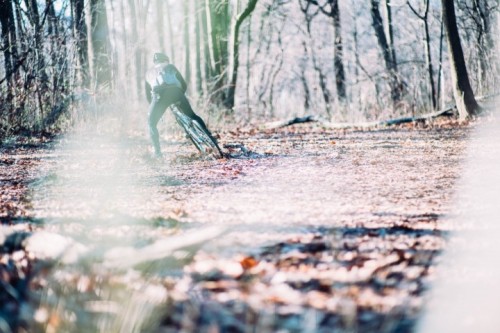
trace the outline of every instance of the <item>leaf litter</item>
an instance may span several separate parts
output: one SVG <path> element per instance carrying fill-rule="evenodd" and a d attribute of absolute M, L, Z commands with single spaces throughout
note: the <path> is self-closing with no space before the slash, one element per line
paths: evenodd
<path fill-rule="evenodd" d="M 332 130 L 317 124 L 304 124 L 276 129 L 238 129 L 219 133 L 221 142 L 233 158 L 217 161 L 200 158 L 189 144 L 175 139 L 164 142 L 166 157 L 158 162 L 145 153 L 147 141 L 131 136 L 131 144 L 119 150 L 130 164 L 124 164 L 117 175 L 107 175 L 115 170 L 110 152 L 120 140 L 90 146 L 103 157 L 89 163 L 65 159 L 66 151 L 59 149 L 58 141 L 41 140 L 28 147 L 20 143 L 3 148 L 1 152 L 2 198 L 0 216 L 5 227 L 1 261 L 2 311 L 9 314 L 0 324 L 11 328 L 50 331 L 73 330 L 77 327 L 92 331 L 114 331 L 126 328 L 130 331 L 237 332 L 319 332 L 340 331 L 411 332 L 421 310 L 441 252 L 446 247 L 448 231 L 454 229 L 451 202 L 455 183 L 460 174 L 464 148 L 470 127 L 443 122 L 428 127 L 416 124 L 370 130 Z M 74 264 L 66 264 L 29 251 L 28 240 L 41 231 L 63 236 L 89 248 Z M 216 226 L 225 230 L 223 235 L 195 247 L 173 252 L 168 258 L 151 257 L 135 263 L 141 249 L 149 249 L 172 237 L 181 237 L 208 226 Z M 106 203 L 105 215 L 100 214 L 101 203 L 90 195 L 88 200 L 65 201 L 76 190 L 78 197 L 94 190 L 108 176 L 112 177 L 113 200 Z M 74 175 L 91 168 L 99 177 L 82 181 Z M 82 145 L 81 155 L 92 153 L 88 146 Z M 123 178 L 132 178 L 133 186 L 124 185 Z M 104 265 L 110 257 L 120 265 Z M 120 248 L 125 240 L 129 251 Z"/>

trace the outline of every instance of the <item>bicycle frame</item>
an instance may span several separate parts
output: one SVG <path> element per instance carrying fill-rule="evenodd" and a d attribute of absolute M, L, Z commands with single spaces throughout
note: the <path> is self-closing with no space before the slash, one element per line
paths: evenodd
<path fill-rule="evenodd" d="M 191 141 L 202 154 L 207 155 L 211 155 L 217 158 L 223 158 L 224 156 L 216 141 L 212 139 L 211 135 L 204 130 L 197 121 L 189 117 L 180 111 L 176 105 L 172 105 L 170 108 L 177 122 L 184 130 L 187 135 Z"/>

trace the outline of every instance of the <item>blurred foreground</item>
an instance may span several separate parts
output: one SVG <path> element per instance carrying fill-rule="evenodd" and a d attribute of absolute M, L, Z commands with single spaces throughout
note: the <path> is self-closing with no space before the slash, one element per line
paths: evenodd
<path fill-rule="evenodd" d="M 438 281 L 432 291 L 432 301 L 426 310 L 426 315 L 420 326 L 420 332 L 481 332 L 488 333 L 498 332 L 500 325 L 498 310 L 500 306 L 500 269 L 498 262 L 500 251 L 498 244 L 500 237 L 500 228 L 499 224 L 500 210 L 498 195 L 500 187 L 500 175 L 498 167 L 500 160 L 500 122 L 497 114 L 480 126 L 476 127 L 467 146 L 467 160 L 464 166 L 464 173 L 457 189 L 455 204 L 455 230 L 441 267 Z"/>
<path fill-rule="evenodd" d="M 5 236 L 2 252 L 2 281 L 17 291 L 2 293 L 3 330 L 9 326 L 31 327 L 35 331 L 58 331 L 133 332 L 158 330 L 192 332 L 272 332 L 280 330 L 291 332 L 367 331 L 388 332 L 413 332 L 441 250 L 445 248 L 448 231 L 453 227 L 451 198 L 459 175 L 468 128 L 449 123 L 436 123 L 427 129 L 414 124 L 387 130 L 330 130 L 315 124 L 268 130 L 249 129 L 220 132 L 222 144 L 242 144 L 253 153 L 222 161 L 203 160 L 182 136 L 171 136 L 163 144 L 166 157 L 160 161 L 152 159 L 148 153 L 149 143 L 143 137 L 110 135 L 78 136 L 44 144 L 16 142 L 2 149 L 0 172 L 6 182 L 2 189 L 1 221 L 15 225 L 2 229 Z"/>

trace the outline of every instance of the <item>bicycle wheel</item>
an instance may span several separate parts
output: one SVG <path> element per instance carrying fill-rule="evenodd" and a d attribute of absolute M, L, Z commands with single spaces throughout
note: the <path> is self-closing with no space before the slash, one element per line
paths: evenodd
<path fill-rule="evenodd" d="M 205 130 L 198 122 L 190 118 L 175 108 L 172 108 L 175 117 L 177 121 L 185 131 L 189 138 L 196 147 L 201 153 L 206 155 L 210 155 L 216 158 L 223 158 L 223 154 L 220 148 L 215 140 L 210 133 Z"/>
<path fill-rule="evenodd" d="M 222 158 L 223 154 L 220 148 L 210 132 L 202 127 L 196 120 L 192 120 L 192 122 L 193 128 L 196 133 L 197 138 L 201 140 L 201 145 L 207 148 L 210 153 L 214 156 L 218 158 Z"/>

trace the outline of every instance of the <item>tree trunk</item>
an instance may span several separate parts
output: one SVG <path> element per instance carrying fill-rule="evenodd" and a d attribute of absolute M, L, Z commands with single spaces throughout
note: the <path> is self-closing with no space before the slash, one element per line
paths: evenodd
<path fill-rule="evenodd" d="M 122 36 L 122 43 L 125 54 L 128 54 L 129 52 L 128 40 L 126 30 L 125 8 L 126 4 L 123 0 L 120 3 L 120 18 L 121 24 L 120 29 L 123 31 Z M 124 96 L 129 96 L 130 90 L 130 85 L 126 83 L 126 79 L 130 77 L 130 57 L 125 56 L 122 61 L 123 70 L 124 78 L 121 78 L 120 81 L 123 85 L 121 91 Z"/>
<path fill-rule="evenodd" d="M 158 36 L 158 40 L 159 48 L 161 52 L 165 53 L 165 46 L 164 41 L 165 43 L 164 29 L 163 10 L 163 6 L 164 0 L 157 0 L 155 1 L 156 7 L 157 30 Z"/>
<path fill-rule="evenodd" d="M 384 30 L 384 25 L 382 17 L 380 13 L 379 6 L 380 0 L 371 0 L 371 7 L 372 25 L 375 31 L 376 36 L 383 55 L 384 60 L 386 69 L 390 76 L 391 97 L 393 102 L 396 103 L 400 101 L 402 97 L 403 89 L 403 85 L 399 78 L 398 74 L 397 67 L 396 59 L 393 58 L 393 54 L 387 37 Z"/>
<path fill-rule="evenodd" d="M 173 32 L 171 14 L 171 10 L 168 0 L 167 3 L 166 10 L 168 25 L 168 34 L 169 38 L 170 54 L 170 58 L 173 63 L 176 63 L 176 60 L 174 40 Z M 162 1 L 164 0 L 160 0 L 158 1 Z"/>
<path fill-rule="evenodd" d="M 199 1 L 195 1 L 195 16 L 194 14 L 195 22 L 195 45 L 196 57 L 195 61 L 196 71 L 196 90 L 200 97 L 203 93 L 203 86 L 202 73 L 201 66 L 202 68 L 201 57 L 201 48 L 202 50 L 201 41 L 201 33 L 200 24 L 201 26 L 200 13 L 201 9 L 200 6 L 203 2 Z"/>
<path fill-rule="evenodd" d="M 3 52 L 4 60 L 5 77 L 0 82 L 6 81 L 7 87 L 5 96 L 0 95 L 0 118 L 6 119 L 10 126 L 15 121 L 13 112 L 15 105 L 14 99 L 15 95 L 14 91 L 15 85 L 12 78 L 16 65 L 15 61 L 16 59 L 16 42 L 15 38 L 16 34 L 15 27 L 14 15 L 11 1 L 4 0 L 0 0 L 0 13 L 1 35 L 1 42 L 0 46 Z"/>
<path fill-rule="evenodd" d="M 76 44 L 80 66 L 80 71 L 81 79 L 83 87 L 88 87 L 89 83 L 89 70 L 88 47 L 87 26 L 85 21 L 84 4 L 84 0 L 72 0 L 73 8 L 73 23 L 74 35 L 76 40 Z"/>
<path fill-rule="evenodd" d="M 278 39 L 277 37 L 279 47 L 281 52 L 280 53 L 280 58 L 278 66 L 276 70 L 273 74 L 271 79 L 271 83 L 269 97 L 270 116 L 274 118 L 274 97 L 275 85 L 276 79 L 281 70 L 283 66 L 284 60 L 284 49 L 282 39 L 282 29 L 278 31 Z"/>
<path fill-rule="evenodd" d="M 327 78 L 320 66 L 319 67 L 318 63 L 315 52 L 314 53 L 315 48 L 313 46 L 311 49 L 311 56 L 313 64 L 314 70 L 318 73 L 319 81 L 320 86 L 325 104 L 325 109 L 329 117 L 331 117 L 331 95 L 328 88 L 327 83 Z M 318 11 L 311 15 L 309 12 L 310 5 L 313 4 L 319 6 L 317 2 L 313 0 L 307 0 L 304 7 L 301 3 L 301 11 L 304 13 L 306 22 L 306 30 L 310 41 L 313 42 L 314 41 L 311 30 L 312 19 L 317 15 Z M 333 17 L 333 7 L 332 3 L 336 0 L 330 0 L 329 3 L 332 7 L 330 12 L 325 11 L 324 7 L 320 7 L 321 11 L 330 17 Z M 303 43 L 304 48 L 307 54 L 307 47 L 305 43 Z"/>
<path fill-rule="evenodd" d="M 27 9 L 29 21 L 35 32 L 34 33 L 35 44 L 34 51 L 37 65 L 36 70 L 36 76 L 39 77 L 42 90 L 46 89 L 47 82 L 47 78 L 45 61 L 43 49 L 42 34 L 43 30 L 41 26 L 39 10 L 38 9 L 38 5 L 36 0 L 25 0 L 25 2 Z"/>
<path fill-rule="evenodd" d="M 111 83 L 111 68 L 110 61 L 109 38 L 109 33 L 106 9 L 104 0 L 90 0 L 91 24 L 91 35 L 93 67 L 93 77 L 95 84 L 95 88 L 103 88 L 109 86 Z"/>
<path fill-rule="evenodd" d="M 211 88 L 212 92 L 212 100 L 218 104 L 225 104 L 225 95 L 223 90 L 225 81 L 227 76 L 228 54 L 228 45 L 229 23 L 230 19 L 229 14 L 229 0 L 209 0 L 209 2 L 211 29 L 212 51 L 215 70 L 212 77 L 213 84 Z"/>
<path fill-rule="evenodd" d="M 209 2 L 210 21 L 211 29 L 210 28 L 211 34 L 211 42 L 213 59 L 214 63 L 215 75 L 221 75 L 222 71 L 221 49 L 221 45 L 220 40 L 222 37 L 220 30 L 220 22 L 218 11 L 220 11 L 216 2 L 216 0 L 208 0 Z"/>
<path fill-rule="evenodd" d="M 252 21 L 250 18 L 247 30 L 247 38 L 246 59 L 246 103 L 248 116 L 247 118 L 249 122 L 251 118 L 250 96 L 250 75 L 251 63 L 250 54 L 252 38 Z"/>
<path fill-rule="evenodd" d="M 385 30 L 387 31 L 387 35 L 388 43 L 392 56 L 392 57 L 396 71 L 398 66 L 397 62 L 396 51 L 394 43 L 394 33 L 393 24 L 392 13 L 391 0 L 385 0 L 385 4 L 386 16 L 387 18 L 385 22 Z"/>
<path fill-rule="evenodd" d="M 21 14 L 22 10 L 21 8 L 22 4 L 21 5 L 20 1 L 15 1 L 13 5 L 14 7 L 14 11 L 16 22 L 16 30 L 17 34 L 16 39 L 20 42 L 16 43 L 17 56 L 25 52 L 25 48 L 23 44 L 21 41 L 24 37 L 26 34 L 24 26 L 24 21 Z"/>
<path fill-rule="evenodd" d="M 331 11 L 331 16 L 333 21 L 334 31 L 334 48 L 334 61 L 335 75 L 337 94 L 340 103 L 342 104 L 346 102 L 346 83 L 345 72 L 343 62 L 343 46 L 341 28 L 341 24 L 340 13 L 338 4 L 338 0 L 330 1 Z"/>
<path fill-rule="evenodd" d="M 461 118 L 466 118 L 477 114 L 479 107 L 478 105 L 471 87 L 462 48 L 456 20 L 454 1 L 452 0 L 442 0 L 443 19 L 447 34 L 447 39 L 450 58 L 451 73 L 455 100 L 458 111 Z"/>
<path fill-rule="evenodd" d="M 197 0 L 197 4 L 200 1 L 201 5 L 200 13 L 201 17 L 201 21 L 203 33 L 203 40 L 204 56 L 205 82 L 212 78 L 213 73 L 212 64 L 212 58 L 210 50 L 210 40 L 207 19 L 208 19 L 207 4 L 207 0 L 201 0 Z"/>
<path fill-rule="evenodd" d="M 416 9 L 408 1 L 408 5 L 415 15 L 422 21 L 424 26 L 425 40 L 425 56 L 426 62 L 429 81 L 430 93 L 430 97 L 433 110 L 437 110 L 437 97 L 435 85 L 434 80 L 434 72 L 432 60 L 430 31 L 428 18 L 430 2 L 429 0 L 425 0 L 424 4 L 425 6 L 424 13 L 422 14 L 418 13 Z"/>
<path fill-rule="evenodd" d="M 334 39 L 333 43 L 334 47 L 334 61 L 335 79 L 338 101 L 343 105 L 346 101 L 347 96 L 346 89 L 346 82 L 345 71 L 343 61 L 343 47 L 341 23 L 340 11 L 339 9 L 338 0 L 329 0 L 325 3 L 321 4 L 316 0 L 303 0 L 306 2 L 300 2 L 302 12 L 306 15 L 307 25 L 308 25 L 307 30 L 311 36 L 310 27 L 313 17 L 316 16 L 319 10 L 324 14 L 332 19 L 332 21 L 334 32 Z M 311 5 L 317 6 L 320 9 L 312 14 L 309 11 Z M 329 10 L 325 9 L 328 4 Z"/>
<path fill-rule="evenodd" d="M 60 77 L 61 77 L 57 59 L 65 52 L 58 43 L 58 41 L 63 40 L 59 38 L 59 31 L 57 23 L 57 19 L 54 6 L 52 0 L 46 0 L 46 6 L 48 22 L 48 37 L 50 45 L 50 51 L 49 51 L 51 59 L 52 75 L 52 87 L 53 91 L 57 91 Z M 63 75 L 64 77 L 67 75 Z"/>
<path fill-rule="evenodd" d="M 16 32 L 15 31 L 15 24 L 13 10 L 12 6 L 12 2 L 7 0 L 0 0 L 0 21 L 2 32 L 1 30 L 2 47 L 4 59 L 5 79 L 9 87 L 11 86 L 11 78 L 15 65 L 16 48 L 15 41 Z"/>
<path fill-rule="evenodd" d="M 479 70 L 477 91 L 483 94 L 487 93 L 488 89 L 491 89 L 498 76 L 497 68 L 498 62 L 495 50 L 494 33 L 492 28 L 493 24 L 492 14 L 498 9 L 490 5 L 488 1 L 473 0 L 472 2 L 471 15 L 475 24 L 475 28 L 477 36 L 477 48 L 478 66 Z M 496 5 L 498 8 L 498 0 Z"/>
<path fill-rule="evenodd" d="M 439 60 L 437 84 L 437 94 L 438 94 L 437 98 L 438 104 L 442 107 L 440 108 L 444 108 L 444 95 L 443 90 L 444 92 L 443 75 L 443 53 L 444 45 L 443 47 L 444 41 L 444 23 L 442 19 L 441 21 L 440 31 L 439 46 Z"/>
<path fill-rule="evenodd" d="M 133 43 L 133 47 L 135 74 L 136 92 L 137 96 L 141 96 L 143 90 L 142 73 L 142 69 L 141 54 L 139 45 L 140 41 L 139 40 L 139 36 L 138 27 L 139 23 L 138 21 L 140 16 L 138 11 L 136 7 L 135 0 L 128 0 L 129 5 L 132 17 L 131 16 L 132 37 Z"/>
<path fill-rule="evenodd" d="M 254 10 L 256 6 L 258 0 L 250 0 L 247 6 L 241 14 L 237 17 L 234 28 L 233 53 L 232 51 L 233 60 L 233 64 L 231 80 L 229 84 L 225 105 L 229 109 L 233 109 L 234 105 L 236 87 L 238 74 L 239 60 L 239 35 L 240 29 L 242 24 L 245 20 Z"/>
<path fill-rule="evenodd" d="M 429 78 L 429 82 L 431 91 L 431 98 L 433 110 L 437 110 L 437 105 L 436 90 L 434 80 L 434 72 L 432 60 L 431 45 L 429 28 L 429 24 L 427 18 L 427 13 L 426 18 L 424 22 L 425 31 L 426 59 Z M 429 1 L 427 1 L 427 9 L 429 5 Z"/>
<path fill-rule="evenodd" d="M 188 90 L 190 90 L 191 74 L 190 50 L 189 25 L 189 14 L 190 16 L 189 10 L 190 0 L 183 0 L 184 21 L 184 33 L 183 40 L 184 38 L 184 43 L 185 57 L 184 55 L 185 67 L 184 76 L 187 82 Z"/>

